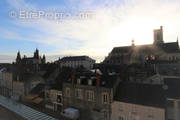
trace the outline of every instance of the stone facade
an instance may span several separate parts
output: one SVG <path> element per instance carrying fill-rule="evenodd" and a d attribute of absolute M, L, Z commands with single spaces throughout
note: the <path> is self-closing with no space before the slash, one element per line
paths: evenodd
<path fill-rule="evenodd" d="M 13 81 L 13 94 L 12 98 L 15 100 L 21 100 L 19 99 L 24 98 L 25 94 L 25 92 L 24 83 L 19 81 Z"/>
<path fill-rule="evenodd" d="M 53 89 L 46 89 L 45 92 L 45 100 L 46 104 L 45 102 L 45 107 L 53 110 L 54 111 L 61 111 L 62 109 L 63 104 L 62 91 Z"/>
<path fill-rule="evenodd" d="M 70 108 L 70 107 L 78 109 L 80 112 L 80 120 L 85 120 L 83 119 L 90 120 L 110 120 L 111 114 L 111 104 L 113 100 L 113 89 L 111 88 L 107 88 L 99 86 L 88 85 L 74 84 L 68 83 L 64 83 L 63 86 L 63 102 L 64 108 Z"/>
<path fill-rule="evenodd" d="M 165 109 L 156 107 L 140 105 L 136 104 L 122 102 L 118 101 L 114 101 L 112 104 L 112 113 L 111 120 L 165 120 Z"/>
<path fill-rule="evenodd" d="M 11 96 L 12 96 L 13 82 L 13 74 L 11 72 L 3 71 L 4 72 L 0 72 L 0 77 L 1 75 L 0 82 L 0 88 L 1 90 L 0 91 L 2 95 L 10 97 Z"/>

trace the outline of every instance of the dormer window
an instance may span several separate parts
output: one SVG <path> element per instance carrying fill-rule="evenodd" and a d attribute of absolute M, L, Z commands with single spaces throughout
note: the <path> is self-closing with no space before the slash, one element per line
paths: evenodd
<path fill-rule="evenodd" d="M 77 79 L 77 84 L 81 84 L 81 79 Z"/>
<path fill-rule="evenodd" d="M 102 96 L 102 102 L 103 104 L 107 104 L 108 102 L 108 94 L 107 93 L 103 93 Z"/>
<path fill-rule="evenodd" d="M 90 78 L 88 81 L 88 85 L 92 85 L 92 80 Z"/>

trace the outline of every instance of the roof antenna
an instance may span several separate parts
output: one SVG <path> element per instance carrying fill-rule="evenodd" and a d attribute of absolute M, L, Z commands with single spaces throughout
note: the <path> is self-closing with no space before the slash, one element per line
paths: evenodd
<path fill-rule="evenodd" d="M 178 39 L 178 35 L 177 38 L 177 43 L 179 40 Z"/>

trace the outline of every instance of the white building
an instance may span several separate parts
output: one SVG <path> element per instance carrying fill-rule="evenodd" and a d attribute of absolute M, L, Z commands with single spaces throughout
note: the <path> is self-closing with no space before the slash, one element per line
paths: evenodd
<path fill-rule="evenodd" d="M 58 60 L 58 61 L 55 62 L 59 64 L 60 64 L 61 67 L 66 66 L 64 67 L 69 67 L 74 68 L 83 67 L 89 70 L 89 69 L 93 68 L 93 64 L 95 63 L 95 60 L 87 56 L 71 56 L 69 57 L 63 57 L 63 58 Z"/>

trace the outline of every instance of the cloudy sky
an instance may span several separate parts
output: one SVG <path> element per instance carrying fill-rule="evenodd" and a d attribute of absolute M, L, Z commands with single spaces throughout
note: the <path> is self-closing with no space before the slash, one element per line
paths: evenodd
<path fill-rule="evenodd" d="M 164 41 L 167 42 L 176 41 L 178 36 L 180 36 L 180 1 L 178 0 L 97 0 L 26 0 L 0 0 L 0 62 L 10 62 L 14 61 L 18 50 L 20 50 L 22 55 L 32 56 L 33 53 L 36 47 L 40 50 L 40 54 L 46 54 L 48 60 L 51 61 L 58 59 L 58 57 L 73 55 L 88 55 L 99 62 L 103 60 L 113 48 L 118 46 L 131 45 L 131 40 L 134 39 L 136 44 L 148 44 L 153 42 L 153 29 L 157 29 L 162 25 L 164 29 Z"/>

